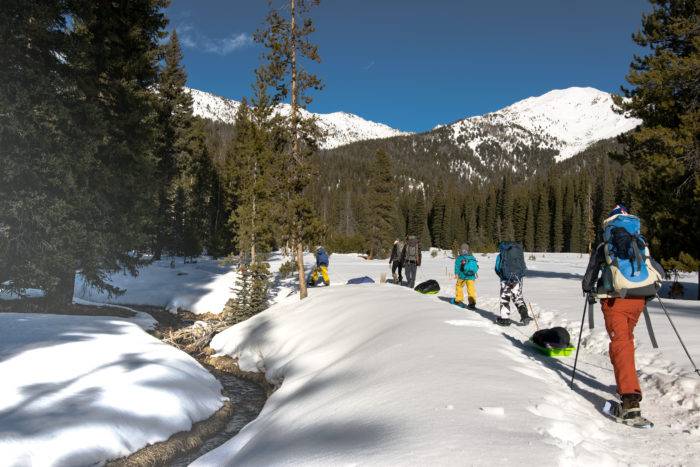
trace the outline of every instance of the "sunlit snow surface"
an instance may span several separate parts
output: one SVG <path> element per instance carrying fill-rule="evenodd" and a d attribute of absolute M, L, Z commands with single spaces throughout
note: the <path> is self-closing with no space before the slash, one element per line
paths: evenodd
<path fill-rule="evenodd" d="M 193 423 L 207 418 L 222 405 L 221 387 L 218 381 L 191 357 L 147 334 L 138 324 L 150 326 L 154 320 L 140 313 L 135 319 L 104 317 L 0 313 L 0 464 L 12 466 L 67 466 L 90 465 L 129 454 L 148 444 L 165 440 L 174 433 L 190 429 Z"/>
<path fill-rule="evenodd" d="M 452 260 L 442 252 L 435 259 L 425 253 L 418 280 L 436 278 L 443 288 L 438 296 L 425 296 L 392 284 L 344 285 L 349 278 L 368 275 L 376 280 L 389 269 L 386 261 L 366 261 L 354 255 L 331 255 L 331 286 L 312 289 L 309 298 L 301 302 L 284 287 L 279 288 L 279 303 L 267 311 L 216 336 L 212 344 L 217 351 L 238 358 L 243 370 L 264 371 L 268 379 L 283 386 L 271 396 L 259 417 L 231 441 L 199 459 L 194 465 L 508 465 L 542 465 L 697 464 L 700 439 L 700 385 L 657 303 L 649 305 L 661 350 L 652 350 L 643 323 L 637 326 L 637 354 L 644 395 L 643 412 L 658 424 L 652 431 L 637 430 L 608 421 L 599 411 L 606 399 L 614 397 L 614 379 L 607 353 L 608 340 L 598 307 L 594 332 L 584 329 L 576 391 L 568 387 L 573 358 L 542 358 L 524 343 L 536 326 L 500 328 L 493 323 L 498 307 L 498 281 L 493 271 L 494 255 L 477 256 L 481 269 L 477 287 L 479 311 L 469 311 L 447 303 L 453 295 Z M 540 326 L 565 325 L 576 341 L 583 303 L 579 284 L 588 258 L 573 254 L 539 255 L 530 262 L 524 290 Z M 690 351 L 700 360 L 700 311 L 695 300 L 667 300 Z M 692 293 L 696 275 L 684 279 Z"/>

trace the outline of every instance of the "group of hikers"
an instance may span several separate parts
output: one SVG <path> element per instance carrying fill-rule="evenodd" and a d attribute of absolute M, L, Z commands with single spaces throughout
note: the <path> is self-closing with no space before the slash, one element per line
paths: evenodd
<path fill-rule="evenodd" d="M 606 328 L 610 338 L 609 355 L 614 371 L 618 394 L 621 398 L 620 413 L 616 415 L 619 421 L 631 425 L 640 425 L 646 421 L 641 415 L 640 404 L 642 396 L 635 365 L 634 329 L 647 302 L 655 297 L 662 278 L 665 274 L 662 268 L 651 258 L 647 244 L 640 232 L 639 218 L 629 214 L 624 206 L 616 205 L 604 222 L 603 240 L 592 253 L 582 283 L 582 290 L 589 304 L 600 301 Z M 523 280 L 526 270 L 523 248 L 519 242 L 501 242 L 495 264 L 495 271 L 500 281 L 500 308 L 495 323 L 502 326 L 510 326 L 510 302 L 514 304 L 520 316 L 520 325 L 527 325 L 532 320 L 523 296 Z M 471 309 L 476 309 L 477 298 L 475 284 L 479 269 L 478 262 L 467 244 L 463 242 L 454 263 L 455 295 L 452 303 Z M 402 284 L 404 271 L 408 287 L 415 288 L 417 268 L 421 266 L 422 257 L 420 244 L 417 236 L 409 235 L 403 240 L 398 239 L 394 242 L 389 261 L 394 284 Z M 329 285 L 328 268 L 328 253 L 320 246 L 315 251 L 316 265 L 309 277 L 308 286 L 316 285 L 320 277 L 325 285 Z M 465 287 L 467 292 L 465 302 L 464 291 Z"/>

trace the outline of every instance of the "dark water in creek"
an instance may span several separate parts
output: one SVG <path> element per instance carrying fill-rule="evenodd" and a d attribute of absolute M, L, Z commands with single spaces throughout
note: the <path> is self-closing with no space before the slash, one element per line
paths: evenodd
<path fill-rule="evenodd" d="M 209 438 L 199 449 L 177 458 L 168 465 L 181 467 L 186 466 L 199 457 L 223 444 L 234 436 L 248 423 L 257 417 L 266 401 L 266 392 L 257 384 L 238 377 L 208 368 L 217 378 L 223 386 L 223 394 L 230 399 L 234 406 L 234 412 L 225 429 Z"/>

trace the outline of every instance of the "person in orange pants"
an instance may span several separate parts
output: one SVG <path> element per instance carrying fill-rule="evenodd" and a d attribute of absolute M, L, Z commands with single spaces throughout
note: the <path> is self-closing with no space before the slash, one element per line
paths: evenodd
<path fill-rule="evenodd" d="M 633 331 L 645 306 L 648 297 L 627 295 L 623 297 L 611 287 L 604 271 L 602 275 L 600 271 L 606 269 L 609 274 L 609 267 L 606 260 L 606 242 L 599 244 L 595 250 L 591 252 L 589 263 L 582 282 L 582 288 L 590 303 L 594 303 L 596 298 L 600 299 L 601 306 L 604 316 L 606 328 L 610 338 L 609 355 L 613 367 L 618 392 L 622 402 L 621 406 L 622 410 L 621 417 L 625 422 L 633 423 L 640 420 L 645 421 L 641 415 L 640 403 L 642 399 L 642 394 L 636 371 L 634 339 Z M 619 214 L 627 214 L 625 207 L 620 205 L 615 207 L 608 217 Z"/>
<path fill-rule="evenodd" d="M 604 317 L 606 329 L 610 337 L 609 352 L 610 359 L 614 369 L 615 378 L 619 394 L 637 402 L 641 401 L 641 391 L 635 364 L 635 352 L 633 331 L 644 308 L 646 301 L 645 297 L 633 297 L 629 298 L 605 298 L 600 301 Z"/>

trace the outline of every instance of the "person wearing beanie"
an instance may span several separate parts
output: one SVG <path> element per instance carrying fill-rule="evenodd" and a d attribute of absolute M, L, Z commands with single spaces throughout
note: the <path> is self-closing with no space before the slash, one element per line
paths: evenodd
<path fill-rule="evenodd" d="M 398 239 L 396 239 L 393 246 L 389 260 L 390 265 L 394 284 L 401 284 L 403 279 L 402 274 L 403 267 L 402 256 L 403 251 L 404 247 L 404 242 Z"/>
<path fill-rule="evenodd" d="M 317 285 L 319 278 L 321 278 L 325 286 L 330 286 L 330 281 L 328 273 L 329 260 L 329 256 L 322 246 L 317 246 L 315 252 L 316 265 L 307 281 L 307 286 L 312 287 Z"/>
<path fill-rule="evenodd" d="M 454 304 L 460 306 L 464 306 L 464 299 L 463 290 L 466 286 L 468 303 L 467 308 L 472 309 L 476 309 L 476 296 L 475 281 L 478 276 L 478 262 L 471 252 L 468 244 L 463 243 L 460 248 L 460 254 L 455 260 L 454 271 L 456 282 Z"/>

